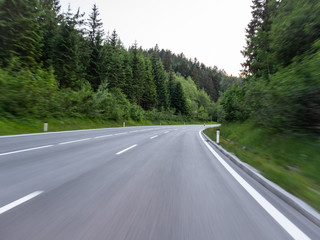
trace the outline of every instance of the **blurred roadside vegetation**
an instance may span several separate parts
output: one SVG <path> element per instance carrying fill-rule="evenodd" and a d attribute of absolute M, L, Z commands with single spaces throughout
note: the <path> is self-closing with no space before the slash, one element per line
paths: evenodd
<path fill-rule="evenodd" d="M 245 58 L 243 65 L 243 81 L 236 82 L 221 95 L 216 106 L 218 119 L 222 123 L 221 132 L 221 145 L 238 156 L 242 160 L 257 168 L 266 177 L 307 202 L 320 212 L 320 85 L 320 0 L 284 0 L 280 1 L 272 0 L 252 0 L 252 18 L 246 30 L 246 40 L 247 44 L 242 52 Z M 209 128 L 205 133 L 215 140 L 215 130 Z"/>
<path fill-rule="evenodd" d="M 319 175 L 320 163 L 319 159 L 320 153 L 320 139 L 315 137 L 302 136 L 294 136 L 286 134 L 279 134 L 269 131 L 263 127 L 259 127 L 253 123 L 248 121 L 244 122 L 223 123 L 220 129 L 220 145 L 228 151 L 236 155 L 238 158 L 256 168 L 263 175 L 270 180 L 274 182 L 292 194 L 300 198 L 319 211 L 320 211 L 320 173 Z M 213 140 L 216 141 L 216 128 L 209 128 L 203 132 Z"/>
<path fill-rule="evenodd" d="M 243 82 L 235 84 L 225 92 L 219 100 L 219 119 L 226 122 L 250 120 L 274 132 L 285 132 L 289 134 L 314 135 L 319 136 L 320 124 L 320 2 L 316 0 L 301 1 L 297 0 L 286 0 L 280 1 L 270 0 L 266 1 L 254 0 L 253 4 L 252 19 L 247 28 L 247 45 L 242 52 L 246 60 L 243 64 L 245 78 Z"/>

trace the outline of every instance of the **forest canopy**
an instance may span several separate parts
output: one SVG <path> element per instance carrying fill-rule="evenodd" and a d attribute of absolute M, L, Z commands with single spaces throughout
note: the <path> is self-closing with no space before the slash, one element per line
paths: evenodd
<path fill-rule="evenodd" d="M 1 0 L 0 5 L 0 116 L 5 117 L 14 116 L 18 117 L 29 116 L 37 118 L 84 117 L 118 120 L 131 119 L 138 121 L 144 118 L 152 120 L 157 119 L 175 120 L 192 119 L 204 121 L 217 120 L 217 106 L 215 102 L 224 91 L 239 79 L 227 76 L 225 72 L 215 67 L 208 67 L 194 59 L 187 59 L 183 53 L 175 54 L 168 50 L 160 50 L 157 45 L 151 49 L 144 49 L 135 42 L 129 48 L 125 48 L 115 29 L 110 33 L 105 30 L 100 15 L 98 7 L 94 4 L 91 11 L 87 17 L 80 9 L 74 14 L 69 7 L 68 12 L 61 12 L 59 0 Z"/>

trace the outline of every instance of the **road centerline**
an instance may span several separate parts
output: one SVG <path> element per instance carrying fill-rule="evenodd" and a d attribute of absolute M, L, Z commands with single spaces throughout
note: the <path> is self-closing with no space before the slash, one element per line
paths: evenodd
<path fill-rule="evenodd" d="M 0 209 L 0 214 L 2 214 L 7 211 L 8 211 L 17 206 L 22 204 L 22 203 L 26 202 L 39 195 L 44 192 L 42 191 L 36 191 L 23 197 L 2 207 Z"/>
<path fill-rule="evenodd" d="M 133 145 L 121 151 L 116 153 L 116 155 L 119 155 L 137 146 L 137 144 Z"/>
<path fill-rule="evenodd" d="M 150 139 L 153 139 L 159 136 L 157 135 L 150 137 Z"/>

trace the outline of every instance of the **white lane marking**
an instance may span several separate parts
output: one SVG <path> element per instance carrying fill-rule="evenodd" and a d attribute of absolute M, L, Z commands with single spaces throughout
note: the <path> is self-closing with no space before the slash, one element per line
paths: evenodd
<path fill-rule="evenodd" d="M 44 145 L 46 146 L 41 146 L 32 148 L 19 150 L 10 152 L 0 153 L 0 156 L 8 155 L 11 154 L 23 152 L 35 150 L 39 149 L 46 148 L 54 146 L 55 145 Z"/>
<path fill-rule="evenodd" d="M 115 154 L 117 155 L 121 154 L 137 146 L 137 144 L 133 145 Z"/>
<path fill-rule="evenodd" d="M 57 144 L 62 145 L 66 144 L 79 142 L 84 141 L 90 140 L 92 138 L 83 138 L 85 139 L 80 139 L 66 142 L 59 143 Z"/>
<path fill-rule="evenodd" d="M 24 134 L 6 135 L 0 136 L 0 139 L 3 138 L 22 137 L 26 137 L 31 136 L 42 135 L 55 134 L 68 133 L 77 132 L 94 131 L 108 130 L 115 129 L 119 129 L 119 127 L 116 127 L 112 128 L 101 128 L 91 129 L 73 130 L 62 131 L 50 132 L 34 133 Z M 152 129 L 156 129 L 158 128 L 154 128 Z M 139 130 L 137 131 L 142 131 L 140 130 Z M 145 127 L 144 125 L 143 127 Z"/>
<path fill-rule="evenodd" d="M 227 170 L 241 185 L 265 210 L 268 213 L 295 239 L 303 240 L 306 239 L 311 239 L 306 235 L 296 226 L 278 210 L 270 203 L 259 193 L 249 184 L 234 170 L 214 151 L 204 139 L 201 134 L 201 131 L 199 131 L 199 135 L 202 140 L 210 151 L 216 158 Z"/>
<path fill-rule="evenodd" d="M 169 133 L 169 131 L 165 131 L 164 134 Z"/>
<path fill-rule="evenodd" d="M 114 134 L 114 136 L 118 135 L 127 134 L 129 132 L 122 132 L 124 133 L 120 133 Z"/>
<path fill-rule="evenodd" d="M 157 135 L 150 137 L 150 139 L 152 139 L 158 137 L 158 135 Z"/>
<path fill-rule="evenodd" d="M 102 138 L 106 137 L 113 136 L 112 134 L 108 135 L 103 135 L 94 137 L 95 139 Z"/>
<path fill-rule="evenodd" d="M 42 191 L 36 191 L 19 199 L 0 208 L 0 214 L 1 214 L 21 204 L 41 194 L 42 193 L 44 192 Z"/>

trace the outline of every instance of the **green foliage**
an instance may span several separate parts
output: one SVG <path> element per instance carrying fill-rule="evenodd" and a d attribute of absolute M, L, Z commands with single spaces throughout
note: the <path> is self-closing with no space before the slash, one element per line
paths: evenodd
<path fill-rule="evenodd" d="M 103 40 L 104 32 L 103 32 L 101 19 L 98 18 L 100 14 L 95 3 L 92 8 L 92 12 L 90 15 L 88 20 L 89 32 L 88 40 L 89 44 L 90 53 L 88 62 L 87 73 L 87 78 L 91 85 L 94 90 L 97 90 L 100 84 L 105 80 L 106 76 L 106 61 L 105 63 L 106 53 L 105 49 L 103 46 Z"/>
<path fill-rule="evenodd" d="M 215 109 L 211 99 L 217 99 L 221 75 L 227 78 L 226 74 L 216 68 L 209 68 L 197 61 L 188 60 L 183 54 L 177 56 L 169 51 L 159 50 L 157 46 L 153 49 L 151 54 L 135 44 L 130 49 L 125 49 L 115 30 L 105 38 L 102 24 L 97 6 L 94 4 L 88 19 L 84 20 L 84 14 L 79 10 L 74 15 L 69 7 L 67 13 L 61 13 L 59 0 L 0 0 L 0 69 L 1 73 L 0 86 L 0 104 L 1 116 L 5 117 L 58 118 L 87 118 L 119 121 L 131 119 L 139 123 L 147 119 L 166 121 L 184 121 L 188 119 L 196 119 L 207 120 L 212 119 Z M 184 76 L 194 76 L 194 80 L 190 77 L 186 81 L 180 74 L 178 78 L 172 70 L 178 70 Z M 192 75 L 192 69 L 197 69 L 196 74 Z"/>
<path fill-rule="evenodd" d="M 152 68 L 157 92 L 157 100 L 158 106 L 157 106 L 159 110 L 167 110 L 169 107 L 169 103 L 168 86 L 167 88 L 168 80 L 167 75 L 163 67 L 162 63 L 159 59 L 156 53 L 157 52 L 154 52 L 151 57 Z"/>
<path fill-rule="evenodd" d="M 319 131 L 320 127 L 320 80 L 319 76 L 320 56 L 320 40 L 318 43 L 318 51 L 313 54 L 300 58 L 295 58 L 289 66 L 280 70 L 275 74 L 270 77 L 270 82 L 263 91 L 264 99 L 260 104 L 260 108 L 256 110 L 255 116 L 259 122 L 266 126 L 283 130 L 293 130 L 298 131 L 304 129 L 313 132 Z"/>
<path fill-rule="evenodd" d="M 84 69 L 81 62 L 81 58 L 80 43 L 82 42 L 81 35 L 81 31 L 76 28 L 80 23 L 81 16 L 78 11 L 77 15 L 72 15 L 70 7 L 68 11 L 64 16 L 59 27 L 59 29 L 55 39 L 53 62 L 53 66 L 55 70 L 55 74 L 60 88 L 68 88 L 79 89 L 85 80 L 82 78 Z"/>
<path fill-rule="evenodd" d="M 319 157 L 320 153 L 320 142 L 319 138 L 307 136 L 296 136 L 292 135 L 275 133 L 250 121 L 236 122 L 224 124 L 220 127 L 220 143 L 224 148 L 233 153 L 243 161 L 257 168 L 265 177 L 278 184 L 285 189 L 295 195 L 304 200 L 317 209 L 320 210 L 320 177 L 319 173 L 320 165 Z M 215 141 L 216 129 L 205 129 L 205 133 Z"/>
<path fill-rule="evenodd" d="M 219 101 L 219 102 L 222 107 L 222 111 L 221 120 L 226 121 L 232 121 L 243 120 L 247 119 L 248 116 L 245 110 L 244 103 L 245 96 L 246 92 L 245 93 L 245 88 L 236 84 L 234 84 L 231 88 L 226 91 Z"/>
<path fill-rule="evenodd" d="M 34 68 L 31 70 L 25 69 L 15 70 L 20 62 L 15 61 L 5 69 L 0 69 L 0 115 L 7 113 L 18 116 L 26 116 L 31 115 L 39 117 L 43 117 L 50 116 L 51 98 L 57 89 L 56 81 L 55 81 L 52 69 L 48 72 L 45 71 L 39 68 Z"/>
<path fill-rule="evenodd" d="M 58 32 L 59 25 L 58 25 L 61 21 L 63 16 L 59 13 L 61 8 L 58 0 L 40 0 L 40 10 L 39 19 L 41 38 L 41 61 L 46 69 L 53 64 L 54 54 L 55 37 L 57 36 Z"/>
<path fill-rule="evenodd" d="M 39 32 L 40 28 L 37 16 L 39 16 L 39 0 L 5 0 L 1 2 L 0 20 L 0 65 L 5 66 L 9 64 L 11 57 L 19 58 L 22 65 L 31 67 L 35 66 L 40 57 L 40 48 L 41 36 Z"/>
<path fill-rule="evenodd" d="M 176 111 L 176 113 L 179 113 L 183 115 L 188 115 L 189 113 L 189 111 L 185 95 L 181 82 L 176 82 L 175 86 L 172 93 L 172 105 Z"/>
<path fill-rule="evenodd" d="M 247 58 L 244 65 L 247 77 L 243 84 L 227 90 L 220 100 L 222 118 L 227 121 L 242 120 L 250 117 L 257 123 L 273 130 L 307 134 L 318 134 L 320 127 L 319 113 L 320 109 L 320 84 L 319 73 L 320 35 L 319 31 L 320 25 L 320 1 L 313 0 L 301 1 L 296 0 L 270 1 L 253 0 L 253 18 L 247 28 L 247 45 L 243 54 Z"/>
<path fill-rule="evenodd" d="M 290 64 L 292 59 L 296 56 L 299 56 L 312 48 L 312 44 L 318 39 L 320 38 L 320 2 L 317 0 L 307 0 L 303 1 L 295 0 L 287 0 L 280 3 L 278 8 L 274 15 L 272 27 L 270 33 L 271 48 L 274 56 L 274 60 L 277 65 L 286 66 Z"/>

